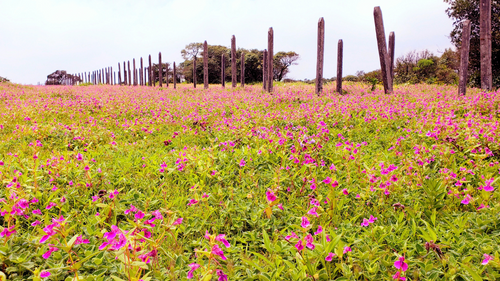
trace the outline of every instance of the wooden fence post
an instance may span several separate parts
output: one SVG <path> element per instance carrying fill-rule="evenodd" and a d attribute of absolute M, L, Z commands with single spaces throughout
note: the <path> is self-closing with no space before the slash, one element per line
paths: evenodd
<path fill-rule="evenodd" d="M 196 75 L 196 67 L 197 69 L 196 62 L 197 58 L 195 55 L 193 58 L 193 84 L 195 89 L 196 87 L 197 78 Z"/>
<path fill-rule="evenodd" d="M 458 95 L 466 95 L 466 89 L 468 77 L 468 68 L 469 54 L 470 44 L 471 26 L 469 20 L 465 20 L 463 23 L 462 36 L 462 40 L 460 53 L 460 57 L 461 61 L 460 60 L 459 77 L 459 84 Z"/>
<path fill-rule="evenodd" d="M 343 41 L 341 38 L 338 42 L 337 62 L 337 79 L 336 92 L 339 92 L 337 93 L 342 94 L 342 86 L 343 58 Z"/>
<path fill-rule="evenodd" d="M 245 82 L 245 55 L 242 51 L 241 58 L 240 74 L 241 84 L 240 84 L 243 89 Z"/>
<path fill-rule="evenodd" d="M 159 69 L 158 73 L 159 83 L 159 87 L 162 87 L 162 83 L 163 75 L 162 71 L 163 69 L 161 57 L 161 52 L 159 52 L 159 60 L 158 71 Z"/>
<path fill-rule="evenodd" d="M 263 52 L 263 90 L 266 91 L 267 91 L 268 85 L 267 81 L 268 75 L 268 56 L 266 48 Z"/>
<path fill-rule="evenodd" d="M 493 85 L 492 84 L 492 41 L 491 18 L 491 0 L 480 0 L 480 45 L 481 77 L 481 88 L 484 90 L 491 90 Z"/>
<path fill-rule="evenodd" d="M 234 34 L 231 39 L 231 66 L 232 84 L 232 88 L 234 88 L 237 86 L 236 59 L 236 40 Z"/>
<path fill-rule="evenodd" d="M 392 86 L 392 82 L 390 78 L 390 72 L 388 68 L 390 64 L 389 57 L 387 51 L 387 47 L 384 27 L 383 23 L 383 19 L 381 10 L 379 6 L 374 8 L 374 16 L 376 32 L 381 68 L 385 93 L 392 93 L 393 89 Z"/>
<path fill-rule="evenodd" d="M 389 76 L 391 80 L 391 84 L 394 85 L 394 69 L 395 49 L 395 34 L 394 32 L 390 32 L 389 36 L 389 40 L 388 44 L 389 44 L 388 48 L 389 64 Z"/>
<path fill-rule="evenodd" d="M 116 73 L 117 72 L 113 72 L 114 78 L 114 85 L 116 85 L 117 84 Z"/>
<path fill-rule="evenodd" d="M 268 53 L 267 51 L 268 57 L 268 85 L 267 89 L 269 93 L 273 93 L 273 82 L 274 78 L 273 67 L 273 57 L 274 59 L 273 47 L 274 41 L 273 43 L 274 35 L 273 28 L 271 27 L 268 32 Z"/>
<path fill-rule="evenodd" d="M 175 90 L 176 88 L 176 84 L 177 84 L 176 80 L 177 76 L 176 69 L 176 64 L 174 60 L 173 65 L 173 86 Z"/>
<path fill-rule="evenodd" d="M 130 86 L 132 85 L 132 81 L 131 78 L 132 80 L 130 65 L 130 61 L 128 61 L 128 85 Z"/>
<path fill-rule="evenodd" d="M 140 86 L 144 86 L 144 78 L 145 78 L 144 74 L 143 59 L 141 56 L 140 61 Z"/>
<path fill-rule="evenodd" d="M 120 63 L 118 63 L 118 81 L 121 86 L 121 72 Z"/>
<path fill-rule="evenodd" d="M 224 54 L 222 54 L 221 59 L 221 84 L 224 89 L 225 86 L 225 58 Z"/>
<path fill-rule="evenodd" d="M 325 18 L 321 17 L 318 22 L 318 26 L 317 47 L 317 59 L 316 80 L 315 91 L 318 96 L 322 93 L 323 87 L 323 76 L 324 54 L 324 19 Z"/>
<path fill-rule="evenodd" d="M 148 71 L 149 71 L 148 75 L 149 79 L 149 86 L 152 86 L 153 85 L 152 72 L 152 68 L 151 55 L 149 55 L 149 66 Z"/>
<path fill-rule="evenodd" d="M 203 58 L 204 76 L 204 89 L 208 89 L 208 48 L 207 41 L 204 41 L 203 47 L 204 49 L 203 54 Z"/>

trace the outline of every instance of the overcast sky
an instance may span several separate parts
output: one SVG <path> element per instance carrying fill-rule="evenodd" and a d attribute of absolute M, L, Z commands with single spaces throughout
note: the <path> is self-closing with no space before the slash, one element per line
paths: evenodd
<path fill-rule="evenodd" d="M 396 58 L 412 50 L 428 49 L 437 54 L 452 46 L 448 37 L 452 27 L 452 22 L 445 13 L 447 6 L 442 0 L 233 0 L 12 0 L 0 0 L 0 76 L 5 77 L 16 83 L 30 84 L 43 83 L 47 75 L 58 69 L 74 73 L 89 71 L 111 66 L 116 70 L 118 62 L 151 55 L 156 62 L 158 58 L 158 52 L 162 52 L 162 61 L 181 62 L 182 58 L 180 52 L 188 43 L 207 40 L 208 44 L 230 46 L 231 35 L 235 35 L 237 47 L 267 49 L 267 29 L 273 26 L 275 37 L 274 51 L 295 51 L 301 55 L 297 65 L 292 67 L 288 77 L 296 79 L 315 78 L 317 23 L 320 16 L 325 18 L 325 57 L 324 78 L 336 76 L 336 56 L 338 39 L 344 39 L 344 75 L 353 74 L 359 70 L 369 71 L 380 68 L 374 27 L 373 8 L 381 5 L 387 37 L 391 30 L 396 34 Z"/>

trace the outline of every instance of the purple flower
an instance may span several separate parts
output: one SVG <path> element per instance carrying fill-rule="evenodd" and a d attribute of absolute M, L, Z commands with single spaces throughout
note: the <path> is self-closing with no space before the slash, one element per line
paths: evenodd
<path fill-rule="evenodd" d="M 352 251 L 350 247 L 346 246 L 345 248 L 344 246 L 343 253 L 344 254 L 345 254 Z"/>
<path fill-rule="evenodd" d="M 217 276 L 219 276 L 218 281 L 228 281 L 227 275 L 225 275 L 223 271 L 219 269 L 216 270 Z"/>
<path fill-rule="evenodd" d="M 227 258 L 225 257 L 223 252 L 221 248 L 216 244 L 214 246 L 213 244 L 212 250 L 212 254 L 214 254 L 220 256 L 222 260 L 227 260 Z"/>
<path fill-rule="evenodd" d="M 342 192 L 344 195 L 348 195 L 350 193 L 346 190 L 348 189 L 343 189 Z"/>
<path fill-rule="evenodd" d="M 144 218 L 145 214 L 141 211 L 139 211 L 133 216 L 138 220 Z"/>
<path fill-rule="evenodd" d="M 42 255 L 42 256 L 44 259 L 48 259 L 51 256 L 52 252 L 57 251 L 58 249 L 58 248 L 50 246 L 49 245 L 49 250 Z"/>
<path fill-rule="evenodd" d="M 188 280 L 193 278 L 193 272 L 200 267 L 200 265 L 196 263 L 191 263 L 193 264 L 189 264 L 190 269 L 187 275 Z"/>
<path fill-rule="evenodd" d="M 51 202 L 46 206 L 46 209 L 50 209 L 58 204 Z"/>
<path fill-rule="evenodd" d="M 490 185 L 493 183 L 494 179 L 492 177 L 490 180 L 486 180 L 485 182 L 485 186 L 481 186 L 481 188 L 482 188 L 486 191 L 490 192 L 494 191 L 494 187 Z"/>
<path fill-rule="evenodd" d="M 220 234 L 216 236 L 215 240 L 223 243 L 226 248 L 229 248 L 230 247 L 230 243 L 225 239 L 225 234 Z"/>
<path fill-rule="evenodd" d="M 14 231 L 15 225 L 13 225 L 8 228 L 4 228 L 0 233 L 0 237 L 9 237 L 13 234 L 18 232 L 15 229 Z"/>
<path fill-rule="evenodd" d="M 40 277 L 43 278 L 49 277 L 51 274 L 50 272 L 44 270 L 40 273 Z"/>
<path fill-rule="evenodd" d="M 296 243 L 295 248 L 298 250 L 296 251 L 301 251 L 305 248 L 304 247 L 302 240 L 300 240 Z"/>
<path fill-rule="evenodd" d="M 361 222 L 361 226 L 365 227 L 369 226 L 369 222 L 370 223 L 368 219 L 364 218 L 362 224 Z"/>
<path fill-rule="evenodd" d="M 406 279 L 406 277 L 402 276 L 401 277 L 401 272 L 399 271 L 394 275 L 392 276 L 394 280 L 400 280 L 405 281 Z"/>
<path fill-rule="evenodd" d="M 247 164 L 246 163 L 244 159 L 241 159 L 240 163 L 239 161 L 239 166 L 242 167 L 243 167 Z"/>
<path fill-rule="evenodd" d="M 174 225 L 178 225 L 182 224 L 183 218 L 179 218 L 172 224 Z"/>
<path fill-rule="evenodd" d="M 288 242 L 291 238 L 297 238 L 298 239 L 299 238 L 293 231 L 292 234 L 285 237 L 285 238 Z"/>
<path fill-rule="evenodd" d="M 315 248 L 315 245 L 313 244 L 314 240 L 313 236 L 310 234 L 309 234 L 305 237 L 306 243 L 306 247 L 307 247 L 312 250 Z"/>
<path fill-rule="evenodd" d="M 319 216 L 317 212 L 317 207 L 314 207 L 310 210 L 309 210 L 307 214 L 316 216 L 317 217 Z"/>
<path fill-rule="evenodd" d="M 472 198 L 468 193 L 463 200 L 460 202 L 465 205 L 466 205 L 470 203 L 470 201 Z"/>
<path fill-rule="evenodd" d="M 321 225 L 320 226 L 319 224 L 318 229 L 314 234 L 315 235 L 317 235 L 323 232 L 323 229 Z"/>
<path fill-rule="evenodd" d="M 330 252 L 327 256 L 326 258 L 325 256 L 325 261 L 330 261 L 328 262 L 332 261 L 332 258 L 337 254 Z"/>

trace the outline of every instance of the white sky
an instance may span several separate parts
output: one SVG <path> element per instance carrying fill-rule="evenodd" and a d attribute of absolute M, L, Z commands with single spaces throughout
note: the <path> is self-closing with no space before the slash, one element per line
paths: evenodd
<path fill-rule="evenodd" d="M 70 73 L 90 71 L 110 66 L 116 71 L 118 62 L 152 55 L 153 61 L 157 62 L 158 52 L 162 51 L 162 61 L 182 62 L 180 51 L 189 43 L 206 41 L 211 45 L 223 45 L 230 47 L 231 36 L 235 34 L 238 47 L 263 49 L 267 48 L 267 31 L 270 26 L 274 29 L 275 53 L 279 51 L 296 51 L 301 57 L 297 65 L 292 67 L 288 77 L 298 79 L 315 78 L 317 23 L 320 16 L 325 18 L 325 61 L 324 78 L 336 77 L 336 56 L 338 39 L 344 39 L 344 76 L 362 69 L 366 72 L 380 68 L 374 27 L 373 10 L 374 6 L 382 6 L 386 36 L 393 30 L 396 35 L 396 58 L 412 50 L 428 49 L 435 53 L 451 47 L 448 36 L 452 28 L 452 22 L 445 13 L 447 6 L 442 0 L 265 0 L 79 0 L 0 0 L 0 76 L 5 77 L 16 83 L 30 84 L 43 83 L 47 75 L 56 70 L 66 70 Z"/>

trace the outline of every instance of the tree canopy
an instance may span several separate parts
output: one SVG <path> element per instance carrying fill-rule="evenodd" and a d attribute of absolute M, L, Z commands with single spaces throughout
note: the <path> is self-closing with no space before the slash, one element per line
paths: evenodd
<path fill-rule="evenodd" d="M 208 71 L 209 83 L 221 83 L 221 62 L 223 53 L 225 58 L 225 81 L 231 81 L 231 49 L 227 47 L 218 45 L 208 45 Z M 245 83 L 262 82 L 262 70 L 263 51 L 255 49 L 246 50 L 248 49 L 239 48 L 236 53 L 237 76 L 240 81 L 241 69 L 241 54 L 244 53 L 245 57 Z M 203 81 L 203 43 L 190 43 L 180 52 L 185 60 L 180 66 L 182 73 L 187 82 L 193 82 L 193 60 L 196 59 L 196 69 L 197 81 Z M 299 58 L 299 54 L 292 52 L 279 52 L 274 55 L 273 72 L 274 79 L 280 82 L 289 72 L 290 66 L 295 65 Z"/>
<path fill-rule="evenodd" d="M 480 11 L 479 6 L 480 0 L 443 0 L 450 6 L 446 11 L 447 15 L 454 20 L 453 29 L 450 34 L 451 42 L 459 49 L 461 45 L 462 29 L 462 22 L 465 20 L 470 20 L 471 24 L 470 55 L 469 53 L 469 65 L 470 85 L 480 87 L 480 79 Z M 492 33 L 492 60 L 493 82 L 494 87 L 500 87 L 500 4 L 500 0 L 491 0 L 492 11 L 491 13 L 492 17 L 491 21 Z"/>

